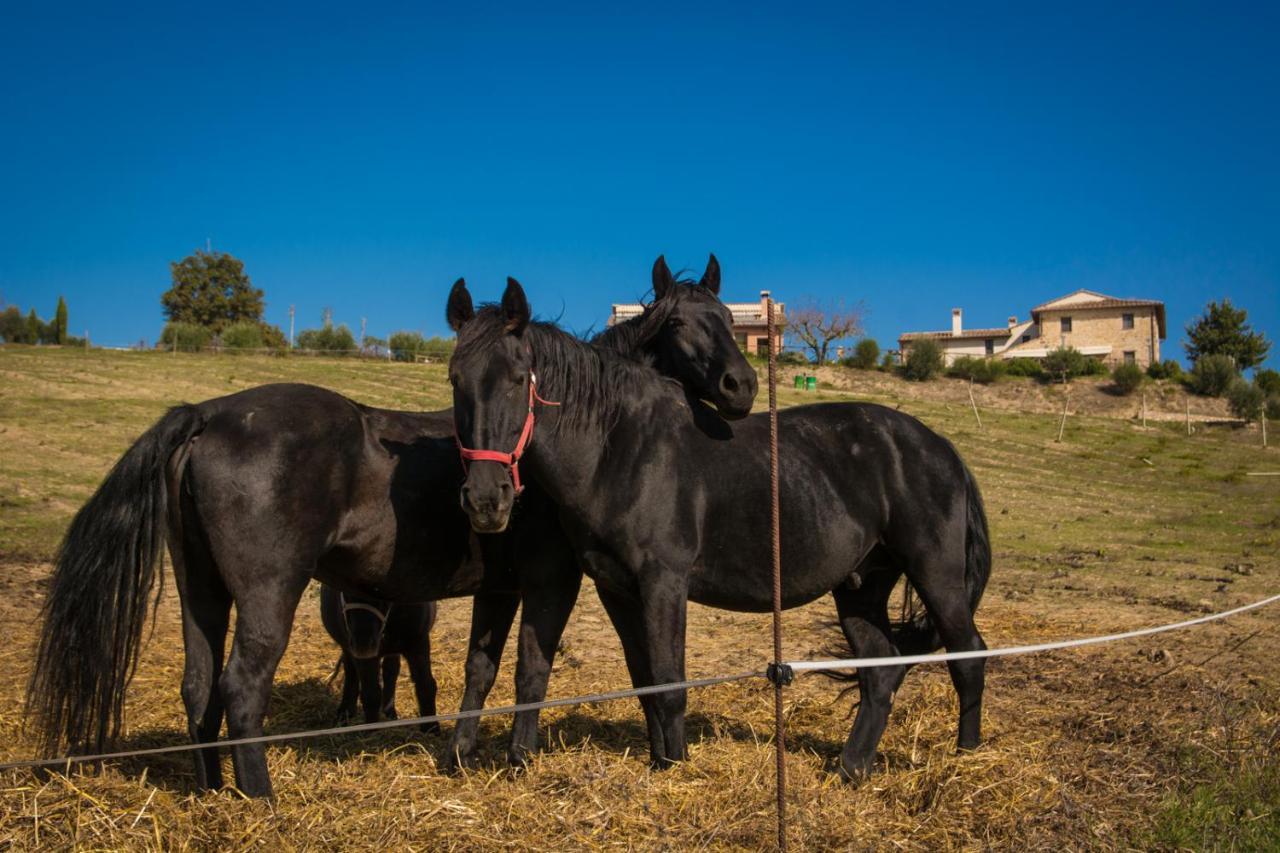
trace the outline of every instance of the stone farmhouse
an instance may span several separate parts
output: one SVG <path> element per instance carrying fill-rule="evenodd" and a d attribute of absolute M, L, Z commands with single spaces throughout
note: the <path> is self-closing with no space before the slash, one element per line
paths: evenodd
<path fill-rule="evenodd" d="M 943 350 L 945 362 L 949 365 L 962 356 L 1012 358 L 1018 357 L 1043 358 L 1050 352 L 1061 347 L 1071 347 L 1088 356 L 1100 359 L 1110 365 L 1133 363 L 1143 367 L 1160 360 L 1160 342 L 1166 338 L 1166 318 L 1164 302 L 1146 299 L 1122 299 L 1082 289 L 1032 308 L 1029 320 L 1023 321 L 1010 315 L 1005 328 L 963 329 L 961 308 L 953 308 L 951 331 L 905 333 L 899 337 L 899 346 L 904 355 L 915 342 L 925 339 L 935 340 Z"/>
<path fill-rule="evenodd" d="M 733 333 L 740 348 L 746 353 L 764 356 L 768 354 L 767 318 L 765 304 L 770 292 L 761 290 L 759 302 L 725 302 L 733 317 Z M 644 306 L 639 303 L 614 304 L 606 325 L 611 326 L 643 313 Z M 775 341 L 778 351 L 782 352 L 783 330 L 785 323 L 785 304 L 775 301 L 773 305 L 775 318 Z"/>

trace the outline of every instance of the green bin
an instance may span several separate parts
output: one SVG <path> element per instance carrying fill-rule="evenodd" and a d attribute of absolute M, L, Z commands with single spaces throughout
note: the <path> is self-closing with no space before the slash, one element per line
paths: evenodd
<path fill-rule="evenodd" d="M 817 387 L 817 378 L 814 376 L 807 376 L 805 379 L 805 388 L 809 391 L 816 391 Z"/>
<path fill-rule="evenodd" d="M 795 388 L 799 390 L 803 390 L 804 386 L 804 376 L 800 375 L 796 375 L 794 378 L 794 384 Z"/>

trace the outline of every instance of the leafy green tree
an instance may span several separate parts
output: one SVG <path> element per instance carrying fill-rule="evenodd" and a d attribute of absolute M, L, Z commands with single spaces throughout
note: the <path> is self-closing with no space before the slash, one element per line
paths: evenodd
<path fill-rule="evenodd" d="M 1185 329 L 1188 339 L 1185 348 L 1193 363 L 1208 355 L 1223 355 L 1232 358 L 1238 371 L 1246 370 L 1265 361 L 1271 344 L 1261 332 L 1254 332 L 1247 320 L 1247 312 L 1232 305 L 1229 299 L 1224 299 L 1221 303 L 1209 302 L 1204 314 Z"/>
<path fill-rule="evenodd" d="M 55 317 L 53 325 L 53 343 L 63 345 L 67 343 L 68 335 L 68 315 L 67 306 L 64 298 L 60 294 L 55 313 Z"/>
<path fill-rule="evenodd" d="M 28 343 L 36 343 L 40 342 L 44 336 L 44 325 L 38 316 L 34 308 L 31 308 L 26 319 L 27 332 L 26 335 Z"/>
<path fill-rule="evenodd" d="M 1260 387 L 1269 395 L 1275 395 L 1280 396 L 1280 372 L 1270 369 L 1256 369 L 1253 374 L 1254 382 Z"/>
<path fill-rule="evenodd" d="M 161 300 L 166 315 L 171 322 L 190 323 L 210 328 L 216 333 L 229 325 L 244 321 L 260 322 L 264 307 L 263 290 L 253 287 L 241 261 L 226 253 L 197 251 L 194 254 L 171 264 L 172 287 L 162 295 Z"/>
<path fill-rule="evenodd" d="M 1227 389 L 1227 398 L 1230 409 L 1238 417 L 1247 421 L 1253 421 L 1261 418 L 1267 403 L 1267 394 L 1255 382 L 1251 383 L 1238 376 Z"/>
<path fill-rule="evenodd" d="M 880 356 L 880 349 L 878 344 L 874 339 L 864 338 L 858 342 L 851 357 L 846 360 L 850 366 L 863 370 L 870 370 L 875 368 Z"/>
<path fill-rule="evenodd" d="M 0 336 L 6 343 L 19 344 L 32 342 L 27 339 L 28 329 L 27 324 L 18 306 L 10 305 L 0 315 Z"/>
<path fill-rule="evenodd" d="M 1086 357 L 1073 347 L 1060 347 L 1047 354 L 1043 361 L 1042 368 L 1045 373 L 1064 382 L 1068 379 L 1087 374 L 1091 370 Z"/>
<path fill-rule="evenodd" d="M 943 368 L 944 358 L 942 349 L 935 341 L 928 339 L 923 339 L 912 344 L 905 361 L 903 373 L 906 378 L 913 381 L 926 381 L 936 376 Z"/>
<path fill-rule="evenodd" d="M 1223 395 L 1239 376 L 1235 361 L 1228 354 L 1204 354 L 1196 360 L 1190 375 L 1190 383 L 1193 390 L 1202 395 L 1215 397 Z"/>

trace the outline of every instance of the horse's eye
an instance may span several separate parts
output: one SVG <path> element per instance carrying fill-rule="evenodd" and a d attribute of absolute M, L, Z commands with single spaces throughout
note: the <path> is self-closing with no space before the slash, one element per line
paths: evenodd
<path fill-rule="evenodd" d="M 668 321 L 669 328 L 676 329 L 683 327 L 685 325 L 684 321 L 678 318 L 673 318 Z"/>

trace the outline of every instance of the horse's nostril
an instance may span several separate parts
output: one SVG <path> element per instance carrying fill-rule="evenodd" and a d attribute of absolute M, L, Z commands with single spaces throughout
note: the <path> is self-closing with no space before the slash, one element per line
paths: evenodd
<path fill-rule="evenodd" d="M 726 373 L 722 375 L 721 384 L 722 390 L 726 393 L 731 394 L 736 393 L 739 387 L 739 382 L 731 375 Z"/>

